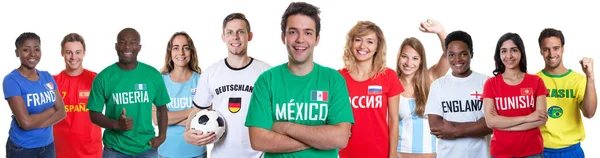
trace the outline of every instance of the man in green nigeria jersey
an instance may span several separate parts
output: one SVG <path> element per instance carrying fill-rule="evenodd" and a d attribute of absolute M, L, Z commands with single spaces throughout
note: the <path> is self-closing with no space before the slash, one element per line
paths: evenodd
<path fill-rule="evenodd" d="M 137 61 L 137 55 L 141 48 L 139 32 L 132 28 L 126 28 L 119 32 L 115 46 L 119 60 L 118 62 L 109 66 L 100 72 L 96 77 L 93 82 L 90 95 L 88 101 L 88 105 L 91 121 L 97 125 L 105 129 L 103 136 L 103 142 L 104 146 L 103 157 L 123 157 L 134 156 L 148 158 L 154 158 L 158 157 L 156 149 L 163 143 L 166 138 L 167 118 L 167 109 L 165 105 L 169 103 L 170 99 L 161 75 L 156 69 L 149 65 Z M 159 136 L 155 137 L 155 133 L 152 121 L 152 109 L 153 103 L 157 108 L 157 115 L 159 127 Z M 101 113 L 105 109 L 105 116 Z"/>
<path fill-rule="evenodd" d="M 281 38 L 288 51 L 288 62 L 272 68 L 261 74 L 256 81 L 254 87 L 245 124 L 249 129 L 251 145 L 254 150 L 265 152 L 264 158 L 280 157 L 285 158 L 298 157 L 321 158 L 337 158 L 339 148 L 345 147 L 350 136 L 350 129 L 354 122 L 349 100 L 348 93 L 344 78 L 336 70 L 322 66 L 313 62 L 313 50 L 319 41 L 320 24 L 319 9 L 311 4 L 300 2 L 296 2 L 289 5 L 282 18 L 281 27 L 282 31 Z"/>

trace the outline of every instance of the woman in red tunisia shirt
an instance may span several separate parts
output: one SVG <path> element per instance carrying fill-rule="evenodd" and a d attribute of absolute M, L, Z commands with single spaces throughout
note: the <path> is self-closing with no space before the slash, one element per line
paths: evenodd
<path fill-rule="evenodd" d="M 493 72 L 495 76 L 487 80 L 484 86 L 484 113 L 488 127 L 493 129 L 493 136 L 490 149 L 492 157 L 498 158 L 519 157 L 535 158 L 542 157 L 543 147 L 543 139 L 539 127 L 545 124 L 547 120 L 546 105 L 546 98 L 547 90 L 542 79 L 535 75 L 527 74 L 526 55 L 523 42 L 519 35 L 514 33 L 507 33 L 499 39 L 496 49 L 494 57 L 496 68 Z"/>
<path fill-rule="evenodd" d="M 87 101 L 93 80 L 97 73 L 87 70 L 82 67 L 83 58 L 85 55 L 85 43 L 83 37 L 76 33 L 72 33 L 65 36 L 61 44 L 61 53 L 65 61 L 65 69 L 57 75 L 53 76 L 57 84 L 60 88 L 60 94 L 63 98 L 67 115 L 65 119 L 54 125 L 53 132 L 55 140 L 56 156 L 60 158 L 98 158 L 102 157 L 102 141 L 101 128 L 91 122 L 87 107 Z"/>

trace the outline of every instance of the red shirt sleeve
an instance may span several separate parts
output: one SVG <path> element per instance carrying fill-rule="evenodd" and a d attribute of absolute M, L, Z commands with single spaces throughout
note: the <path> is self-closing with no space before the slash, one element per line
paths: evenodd
<path fill-rule="evenodd" d="M 387 67 L 385 74 L 387 76 L 388 80 L 388 85 L 390 88 L 390 89 L 387 93 L 388 98 L 391 97 L 395 96 L 405 91 L 399 80 L 398 75 L 397 77 L 395 71 L 388 68 Z"/>
<path fill-rule="evenodd" d="M 491 77 L 493 78 L 489 78 L 486 82 L 485 81 L 483 94 L 482 101 L 485 98 L 493 98 L 491 99 L 495 98 L 495 95 L 493 90 L 494 86 L 494 82 L 493 81 L 497 78 L 495 77 Z"/>
<path fill-rule="evenodd" d="M 547 95 L 548 93 L 548 91 L 545 85 L 545 84 L 542 79 L 539 76 L 531 75 L 536 78 L 535 79 L 537 83 L 537 88 L 535 96 L 537 97 L 538 96 Z"/>

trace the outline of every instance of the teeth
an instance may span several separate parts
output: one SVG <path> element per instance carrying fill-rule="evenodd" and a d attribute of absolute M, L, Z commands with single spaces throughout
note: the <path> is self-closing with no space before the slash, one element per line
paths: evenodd
<path fill-rule="evenodd" d="M 364 51 L 358 51 L 358 54 L 363 55 L 365 55 L 369 53 L 365 51 Z"/>
<path fill-rule="evenodd" d="M 453 66 L 459 67 L 463 66 L 463 64 L 456 64 Z"/>
<path fill-rule="evenodd" d="M 294 47 L 294 49 L 299 50 L 305 50 L 307 48 L 305 47 Z"/>
<path fill-rule="evenodd" d="M 27 60 L 31 61 L 35 61 L 37 60 L 33 58 L 31 58 Z"/>
<path fill-rule="evenodd" d="M 231 45 L 236 47 L 241 46 L 241 44 L 231 44 Z"/>
<path fill-rule="evenodd" d="M 179 57 L 177 58 L 176 59 L 176 60 L 181 61 L 185 60 L 187 58 L 183 57 Z"/>

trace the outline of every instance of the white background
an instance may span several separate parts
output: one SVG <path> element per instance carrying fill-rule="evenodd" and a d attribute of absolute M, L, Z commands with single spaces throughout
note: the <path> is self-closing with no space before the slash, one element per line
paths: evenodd
<path fill-rule="evenodd" d="M 23 32 L 34 32 L 41 36 L 42 58 L 37 68 L 55 74 L 59 73 L 64 67 L 63 59 L 60 55 L 60 42 L 65 35 L 72 32 L 80 33 L 86 39 L 87 53 L 84 63 L 85 68 L 98 72 L 118 60 L 114 46 L 118 32 L 125 27 L 132 27 L 140 31 L 142 48 L 138 59 L 153 66 L 158 69 L 162 67 L 167 43 L 171 35 L 178 31 L 186 31 L 192 36 L 199 54 L 200 67 L 204 69 L 211 64 L 226 58 L 226 48 L 220 37 L 223 18 L 234 11 L 244 13 L 250 21 L 254 38 L 249 44 L 249 55 L 273 65 L 277 65 L 287 61 L 287 53 L 280 37 L 280 24 L 281 16 L 290 1 L 278 0 L 261 1 L 245 0 L 224 0 L 208 2 L 200 1 L 187 1 L 151 2 L 139 0 L 135 1 L 4 1 L 0 2 L 0 50 L 3 54 L 0 60 L 0 75 L 4 76 L 20 65 L 19 61 L 14 54 L 16 38 Z M 395 68 L 395 59 L 402 40 L 408 37 L 417 37 L 425 45 L 429 67 L 440 58 L 441 52 L 440 44 L 436 35 L 423 33 L 418 30 L 419 23 L 429 18 L 439 20 L 449 33 L 454 30 L 463 30 L 471 34 L 474 41 L 474 57 L 471 68 L 475 71 L 491 75 L 494 68 L 493 54 L 498 38 L 506 32 L 514 32 L 520 34 L 524 41 L 528 58 L 528 73 L 535 73 L 543 68 L 543 60 L 540 54 L 537 39 L 540 32 L 545 28 L 550 27 L 562 30 L 566 39 L 565 50 L 563 60 L 566 67 L 582 74 L 581 68 L 578 62 L 583 56 L 592 56 L 596 63 L 600 62 L 597 46 L 600 33 L 597 29 L 600 12 L 597 7 L 589 2 L 559 1 L 445 1 L 381 1 L 377 0 L 361 1 L 332 0 L 308 2 L 320 7 L 322 22 L 321 40 L 314 53 L 315 62 L 337 69 L 343 67 L 342 56 L 346 33 L 359 20 L 369 20 L 379 25 L 384 32 L 388 47 L 387 66 Z M 600 132 L 597 117 L 584 120 L 587 137 L 582 146 L 588 157 L 600 156 L 600 151 L 593 150 L 592 146 L 598 146 Z M 7 139 L 11 116 L 7 102 L 1 101 L 0 106 L 0 144 L 4 144 Z M 1 146 L 0 155 L 5 155 L 5 147 Z M 596 67 L 596 78 L 600 68 Z"/>

